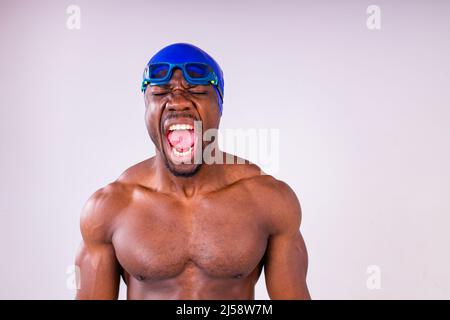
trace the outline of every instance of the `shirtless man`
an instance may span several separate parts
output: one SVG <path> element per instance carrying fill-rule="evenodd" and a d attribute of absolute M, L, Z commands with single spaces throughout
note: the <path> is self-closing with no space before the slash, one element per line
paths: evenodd
<path fill-rule="evenodd" d="M 264 266 L 267 289 L 271 299 L 310 299 L 306 282 L 307 264 L 307 252 L 300 232 L 301 208 L 297 197 L 288 185 L 262 172 L 255 164 L 230 163 L 226 161 L 209 164 L 193 161 L 196 152 L 215 142 L 201 141 L 193 131 L 194 121 L 201 121 L 203 130 L 218 128 L 222 111 L 223 87 L 223 74 L 217 63 L 203 50 L 188 44 L 174 44 L 160 50 L 147 64 L 142 87 L 146 105 L 145 121 L 150 136 L 156 148 L 156 155 L 127 169 L 117 180 L 94 193 L 85 205 L 81 218 L 81 231 L 83 239 L 76 261 L 80 271 L 77 299 L 117 299 L 121 275 L 127 284 L 127 299 L 254 299 L 254 288 Z M 216 149 L 214 159 L 237 159 Z"/>

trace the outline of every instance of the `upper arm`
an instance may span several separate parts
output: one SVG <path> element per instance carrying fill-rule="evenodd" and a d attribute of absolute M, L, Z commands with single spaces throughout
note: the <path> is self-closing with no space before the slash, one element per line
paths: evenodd
<path fill-rule="evenodd" d="M 266 255 L 265 270 L 265 276 L 267 289 L 271 299 L 310 299 L 310 295 L 307 286 L 306 280 L 308 260 L 306 247 L 302 236 L 299 229 L 301 222 L 301 209 L 300 204 L 295 194 L 290 187 L 281 182 L 278 182 L 277 195 L 274 205 L 273 220 L 272 219 L 273 231 L 270 236 Z"/>
<path fill-rule="evenodd" d="M 84 207 L 81 217 L 80 226 L 83 239 L 76 260 L 76 265 L 79 271 L 78 277 L 79 289 L 77 290 L 76 299 L 117 299 L 119 290 L 121 268 L 116 258 L 114 248 L 112 244 L 112 232 L 111 213 L 114 208 L 111 205 L 111 194 L 109 190 L 101 189 L 93 194 Z"/>

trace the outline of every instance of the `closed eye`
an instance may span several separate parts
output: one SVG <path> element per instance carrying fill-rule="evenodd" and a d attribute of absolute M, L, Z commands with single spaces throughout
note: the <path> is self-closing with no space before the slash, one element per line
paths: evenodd
<path fill-rule="evenodd" d="M 159 96 L 161 96 L 167 94 L 167 92 L 152 92 L 152 95 Z"/>
<path fill-rule="evenodd" d="M 153 88 L 152 95 L 157 96 L 161 96 L 169 93 L 170 89 L 168 85 L 164 84 L 162 85 L 152 85 L 151 84 L 152 90 Z"/>

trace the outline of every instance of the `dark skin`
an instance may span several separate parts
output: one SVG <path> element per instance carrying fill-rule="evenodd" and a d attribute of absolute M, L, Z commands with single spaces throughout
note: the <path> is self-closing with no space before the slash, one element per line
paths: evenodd
<path fill-rule="evenodd" d="M 127 299 L 254 299 L 254 287 L 264 266 L 267 289 L 271 299 L 310 299 L 306 282 L 307 264 L 307 251 L 299 229 L 301 221 L 301 207 L 296 195 L 287 184 L 265 174 L 254 164 L 175 164 L 170 161 L 175 157 L 166 138 L 167 121 L 181 123 L 195 119 L 202 121 L 203 129 L 218 128 L 220 120 L 216 93 L 210 85 L 191 85 L 185 81 L 180 70 L 175 70 L 169 85 L 148 87 L 145 94 L 146 111 L 145 118 L 149 134 L 156 147 L 156 155 L 128 169 L 114 182 L 94 193 L 84 207 L 81 219 L 82 244 L 75 263 L 80 267 L 80 286 L 76 299 L 117 299 L 121 275 L 127 285 Z M 220 157 L 237 160 L 236 157 L 217 151 Z M 184 116 L 171 118 L 174 114 Z"/>

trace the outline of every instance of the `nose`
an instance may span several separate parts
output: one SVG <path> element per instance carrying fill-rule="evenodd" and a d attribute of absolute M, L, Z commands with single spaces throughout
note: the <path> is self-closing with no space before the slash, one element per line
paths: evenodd
<path fill-rule="evenodd" d="M 173 90 L 175 91 L 171 93 L 171 96 L 169 100 L 166 105 L 167 110 L 170 111 L 185 111 L 190 110 L 194 107 L 193 106 L 191 101 L 185 97 L 184 93 L 180 90 Z"/>
<path fill-rule="evenodd" d="M 187 97 L 187 93 L 185 88 L 186 84 L 183 77 L 182 71 L 178 69 L 175 69 L 170 82 L 174 87 L 171 93 L 170 92 L 170 97 L 166 105 L 167 111 L 187 111 L 193 108 L 192 100 L 191 102 Z"/>

